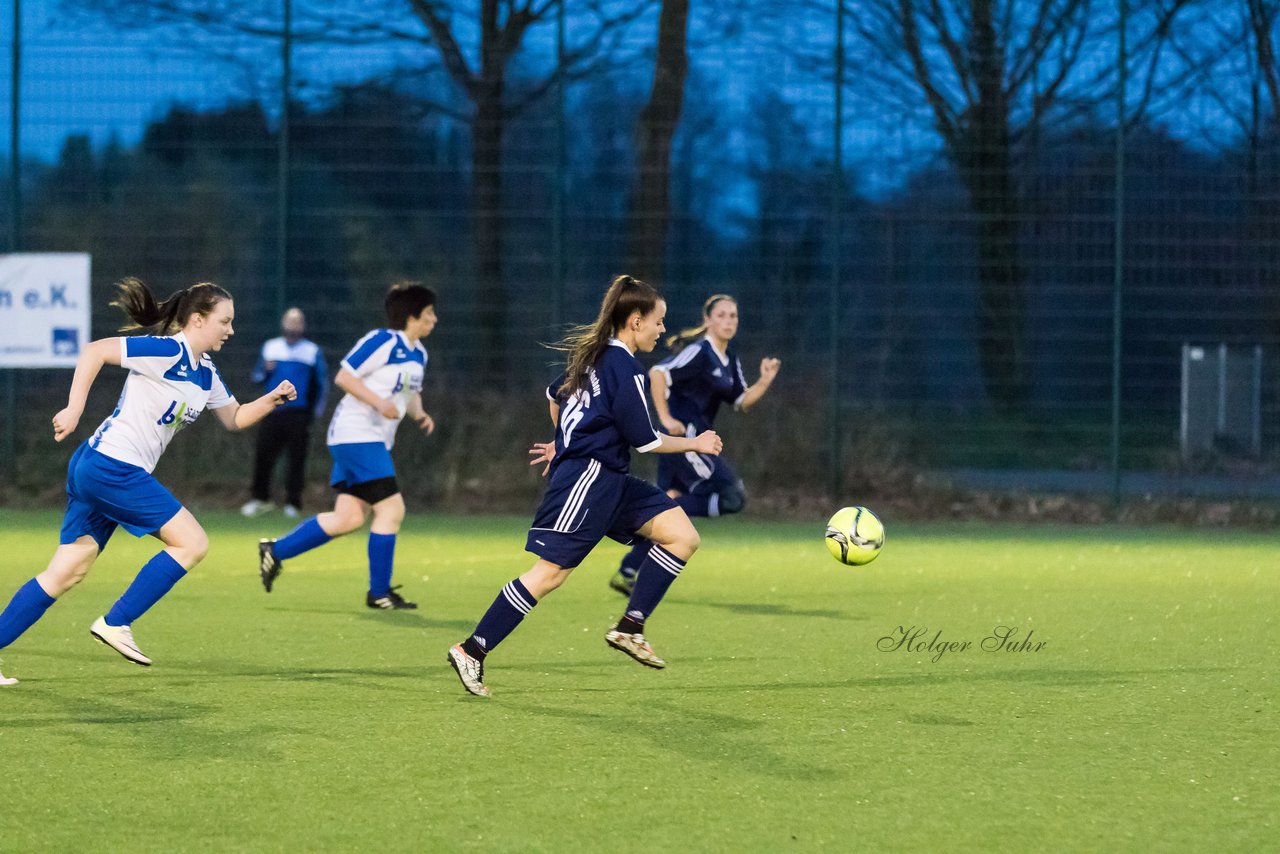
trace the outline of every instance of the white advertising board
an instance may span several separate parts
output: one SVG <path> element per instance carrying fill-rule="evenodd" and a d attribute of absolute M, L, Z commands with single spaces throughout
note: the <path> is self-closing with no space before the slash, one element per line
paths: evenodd
<path fill-rule="evenodd" d="M 0 368 L 25 368 L 74 367 L 81 349 L 90 341 L 90 255 L 85 253 L 0 253 Z"/>

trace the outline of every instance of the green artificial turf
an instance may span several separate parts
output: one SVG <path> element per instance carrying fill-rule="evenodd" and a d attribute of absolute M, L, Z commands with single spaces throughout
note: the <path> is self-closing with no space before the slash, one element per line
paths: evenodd
<path fill-rule="evenodd" d="M 256 575 L 256 537 L 287 531 L 285 520 L 206 513 L 210 556 L 133 629 L 155 666 L 143 670 L 90 640 L 88 626 L 119 594 L 156 545 L 119 533 L 86 580 L 2 655 L 4 673 L 23 681 L 0 692 L 0 848 L 5 850 L 762 851 L 803 850 L 1260 850 L 1280 840 L 1280 726 L 1276 713 L 1280 551 L 1271 536 L 1213 531 L 894 524 L 881 558 L 864 568 L 845 568 L 829 558 L 821 540 L 823 519 L 805 527 L 752 518 L 699 521 L 704 544 L 647 627 L 669 669 L 650 671 L 605 646 L 602 637 L 625 603 L 605 585 L 623 548 L 607 542 L 487 660 L 488 701 L 465 695 L 444 658 L 447 646 L 465 637 L 503 584 L 533 562 L 522 550 L 527 519 L 411 515 L 398 542 L 396 579 L 422 610 L 386 614 L 365 609 L 364 536 L 355 535 L 289 562 L 275 592 L 264 594 Z M 0 510 L 0 600 L 43 567 L 57 542 L 58 514 Z M 1015 651 L 981 649 L 998 626 L 1016 627 Z M 897 644 L 901 630 L 919 633 L 914 651 Z"/>

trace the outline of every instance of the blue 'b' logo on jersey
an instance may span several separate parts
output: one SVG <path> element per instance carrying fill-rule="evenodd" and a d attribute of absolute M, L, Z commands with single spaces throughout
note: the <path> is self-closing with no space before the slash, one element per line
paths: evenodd
<path fill-rule="evenodd" d="M 157 420 L 156 424 L 176 429 L 181 426 L 181 420 L 187 408 L 187 404 L 184 402 L 180 405 L 178 401 L 172 401 L 165 413 Z"/>

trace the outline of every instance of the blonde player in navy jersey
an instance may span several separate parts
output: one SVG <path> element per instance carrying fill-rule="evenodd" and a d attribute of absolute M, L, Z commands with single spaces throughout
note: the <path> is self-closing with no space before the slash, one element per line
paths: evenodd
<path fill-rule="evenodd" d="M 721 404 L 731 404 L 737 411 L 748 411 L 765 395 L 779 371 L 780 359 L 762 358 L 758 380 L 748 387 L 741 361 L 732 343 L 737 331 L 739 319 L 737 300 L 726 294 L 714 294 L 703 303 L 703 324 L 671 336 L 665 344 L 677 353 L 654 366 L 649 373 L 654 408 L 664 429 L 674 435 L 692 436 L 712 428 Z M 689 453 L 659 458 L 657 483 L 691 517 L 719 516 L 740 512 L 746 505 L 745 487 L 732 465 L 723 457 Z M 610 587 L 630 596 L 647 546 L 642 540 L 624 557 L 618 570 L 610 580 Z"/>
<path fill-rule="evenodd" d="M 206 556 L 209 540 L 197 520 L 150 474 L 176 432 L 193 422 L 206 409 L 212 409 L 226 428 L 239 431 L 256 423 L 297 394 L 287 380 L 250 404 L 240 405 L 228 391 L 210 357 L 233 335 L 234 306 L 229 292 L 206 282 L 180 291 L 158 305 L 148 287 L 132 277 L 118 284 L 119 296 L 111 305 L 121 308 L 134 322 L 124 330 L 139 329 L 148 334 L 97 340 L 87 346 L 78 359 L 66 407 L 53 417 L 54 437 L 59 443 L 72 434 L 80 421 L 90 387 L 104 365 L 118 365 L 130 371 L 115 410 L 74 453 L 68 466 L 67 503 L 58 548 L 46 569 L 19 589 L 0 616 L 0 648 L 7 647 L 32 626 L 56 599 L 82 580 L 119 525 L 135 536 L 154 535 L 166 546 L 146 563 L 122 597 L 90 629 L 92 636 L 138 665 L 151 665 L 133 638 L 130 626 Z M 0 685 L 17 681 L 0 677 Z"/>
<path fill-rule="evenodd" d="M 371 510 L 373 515 L 368 543 L 369 585 L 365 605 L 375 609 L 415 609 L 417 605 L 404 599 L 391 584 L 396 537 L 406 512 L 390 453 L 400 421 L 407 415 L 428 435 L 434 430 L 434 420 L 422 409 L 421 392 L 427 353 L 421 342 L 436 327 L 435 291 L 415 283 L 393 285 L 383 301 L 389 327 L 368 332 L 343 359 L 335 383 L 346 393 L 332 415 L 327 440 L 333 463 L 331 484 L 338 493 L 333 510 L 308 519 L 283 538 L 259 541 L 259 572 L 264 588 L 269 594 L 283 567 L 283 562 L 362 527 Z"/>
<path fill-rule="evenodd" d="M 482 697 L 490 694 L 483 681 L 484 659 L 543 598 L 557 588 L 605 535 L 629 544 L 638 536 L 650 543 L 641 574 L 623 616 L 605 636 L 606 643 L 652 669 L 666 667 L 643 635 L 645 623 L 699 545 L 699 536 L 686 514 L 660 488 L 629 475 L 630 447 L 642 452 L 720 454 L 722 441 L 710 430 L 695 437 L 675 437 L 655 431 L 648 413 L 645 372 L 634 353 L 652 351 L 664 329 L 665 302 L 652 286 L 627 276 L 619 276 L 610 285 L 595 323 L 575 331 L 562 346 L 570 353 L 565 373 L 547 389 L 551 418 L 557 429 L 554 443 L 534 444 L 532 464 L 548 462 L 549 484 L 527 536 L 526 549 L 540 558 L 529 571 L 504 586 L 469 638 L 449 649 L 448 660 L 468 692 Z"/>

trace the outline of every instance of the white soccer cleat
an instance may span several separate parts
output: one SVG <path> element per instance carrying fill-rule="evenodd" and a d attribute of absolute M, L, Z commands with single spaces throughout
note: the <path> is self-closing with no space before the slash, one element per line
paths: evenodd
<path fill-rule="evenodd" d="M 0 672 L 0 686 L 6 687 L 18 684 L 19 680 L 15 678 L 6 677 Z"/>
<path fill-rule="evenodd" d="M 642 633 L 628 633 L 620 632 L 616 628 L 606 633 L 605 638 L 608 645 L 623 652 L 641 664 L 656 669 L 665 668 L 665 661 L 658 657 Z"/>
<path fill-rule="evenodd" d="M 469 655 L 463 648 L 461 644 L 456 644 L 448 650 L 448 661 L 456 672 L 464 688 L 474 695 L 482 697 L 490 696 L 490 689 L 483 684 L 483 663 Z"/>
<path fill-rule="evenodd" d="M 103 617 L 99 617 L 91 627 L 91 635 L 100 642 L 111 647 L 128 660 L 142 666 L 150 666 L 152 662 L 137 646 L 132 635 L 131 628 L 127 625 L 115 627 L 107 625 Z"/>
<path fill-rule="evenodd" d="M 298 519 L 301 515 L 301 510 L 298 506 L 290 504 L 286 504 L 283 509 L 283 515 L 289 519 Z"/>

